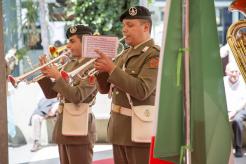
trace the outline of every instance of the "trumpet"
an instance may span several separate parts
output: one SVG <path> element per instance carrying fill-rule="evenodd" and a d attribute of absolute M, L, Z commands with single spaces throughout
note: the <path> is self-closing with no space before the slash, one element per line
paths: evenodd
<path fill-rule="evenodd" d="M 60 72 L 63 79 L 68 80 L 74 78 L 76 76 L 77 76 L 81 79 L 84 79 L 88 77 L 89 76 L 84 75 L 86 76 L 82 76 L 82 73 L 83 75 L 85 71 L 88 70 L 89 66 L 90 68 L 91 66 L 95 61 L 97 59 L 91 59 L 91 60 L 87 62 L 81 66 L 74 70 L 70 72 L 67 72 L 63 70 Z"/>
<path fill-rule="evenodd" d="M 74 70 L 70 72 L 62 71 L 61 70 L 61 75 L 63 79 L 68 80 L 74 78 L 76 76 L 77 76 L 81 79 L 85 79 L 89 77 L 89 76 L 93 76 L 99 73 L 98 72 L 93 66 L 92 68 L 92 64 L 94 64 L 94 63 L 96 59 L 97 58 L 94 58 L 90 60 L 81 66 Z M 120 47 L 119 45 L 120 49 L 119 52 L 113 59 L 114 62 L 118 57 L 122 55 L 124 50 L 124 45 L 120 42 L 123 41 L 125 38 L 125 36 L 123 37 L 122 38 L 118 40 Z M 85 72 L 87 71 L 88 71 L 86 75 Z"/>
<path fill-rule="evenodd" d="M 52 47 L 49 48 L 51 56 L 59 55 L 45 64 L 38 67 L 24 74 L 17 77 L 14 77 L 11 75 L 8 76 L 8 79 L 15 88 L 16 88 L 21 81 L 26 81 L 29 85 L 29 83 L 36 82 L 45 77 L 44 76 L 40 71 L 40 70 L 44 68 L 46 68 L 45 67 L 55 63 L 58 65 L 58 69 L 60 69 L 65 65 L 66 65 L 69 60 L 70 60 L 71 54 L 70 50 L 68 49 L 67 49 L 66 45 L 58 48 Z M 60 63 L 58 62 L 62 60 L 64 60 Z M 33 80 L 27 80 L 31 78 Z M 62 62 L 65 60 L 66 60 L 66 62 Z"/>

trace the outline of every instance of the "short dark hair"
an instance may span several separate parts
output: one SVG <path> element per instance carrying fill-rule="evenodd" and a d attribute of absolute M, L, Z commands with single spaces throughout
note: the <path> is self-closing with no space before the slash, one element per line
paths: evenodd
<path fill-rule="evenodd" d="M 142 23 L 140 24 L 148 23 L 150 27 L 149 29 L 149 33 L 151 33 L 152 27 L 152 22 L 153 21 L 144 19 L 140 19 L 138 20 Z"/>

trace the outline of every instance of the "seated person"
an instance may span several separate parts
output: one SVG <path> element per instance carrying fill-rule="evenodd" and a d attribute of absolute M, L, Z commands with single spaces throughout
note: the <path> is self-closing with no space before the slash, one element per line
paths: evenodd
<path fill-rule="evenodd" d="M 243 141 L 243 131 L 244 127 L 243 122 L 246 118 L 246 86 L 244 81 L 239 71 L 237 66 L 232 63 L 229 63 L 226 67 L 226 75 L 224 78 L 224 83 L 226 96 L 229 119 L 232 123 L 232 127 L 234 135 L 233 145 L 235 149 L 235 156 L 238 157 L 242 157 L 243 155 L 242 149 Z"/>
<path fill-rule="evenodd" d="M 34 143 L 32 148 L 31 151 L 32 152 L 38 151 L 41 147 L 40 141 L 41 137 L 41 129 L 42 121 L 50 117 L 54 117 L 58 108 L 59 101 L 55 98 L 51 99 L 41 98 L 39 101 L 38 105 L 37 103 L 37 107 L 34 111 L 30 119 L 30 125 L 34 126 L 33 127 L 33 135 Z"/>

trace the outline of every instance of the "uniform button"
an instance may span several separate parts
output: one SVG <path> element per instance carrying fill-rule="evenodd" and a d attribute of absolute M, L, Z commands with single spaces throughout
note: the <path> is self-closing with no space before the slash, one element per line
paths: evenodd
<path fill-rule="evenodd" d="M 117 91 L 114 93 L 117 95 L 120 93 Z"/>
<path fill-rule="evenodd" d="M 135 71 L 130 71 L 133 73 L 135 73 Z"/>

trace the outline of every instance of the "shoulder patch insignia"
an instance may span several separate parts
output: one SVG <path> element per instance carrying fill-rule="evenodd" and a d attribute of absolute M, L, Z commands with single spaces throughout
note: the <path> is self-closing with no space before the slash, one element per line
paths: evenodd
<path fill-rule="evenodd" d="M 146 46 L 142 49 L 142 52 L 146 52 L 149 48 L 150 47 Z"/>
<path fill-rule="evenodd" d="M 150 68 L 158 68 L 159 60 L 158 58 L 152 58 L 150 61 Z"/>

